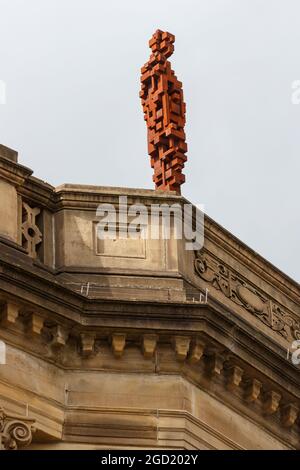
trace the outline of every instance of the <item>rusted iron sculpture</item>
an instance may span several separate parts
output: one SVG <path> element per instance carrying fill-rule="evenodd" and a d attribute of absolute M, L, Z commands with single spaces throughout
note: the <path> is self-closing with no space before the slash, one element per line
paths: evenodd
<path fill-rule="evenodd" d="M 148 131 L 148 152 L 151 158 L 151 166 L 154 170 L 153 180 L 157 189 L 175 191 L 180 195 L 180 185 L 185 182 L 185 177 L 182 173 L 186 159 L 187 145 L 184 131 L 186 106 L 183 100 L 182 84 L 177 78 L 168 59 L 174 50 L 175 35 L 157 30 L 149 41 L 149 45 L 152 51 L 149 61 L 141 68 L 141 90 L 140 95 Z"/>

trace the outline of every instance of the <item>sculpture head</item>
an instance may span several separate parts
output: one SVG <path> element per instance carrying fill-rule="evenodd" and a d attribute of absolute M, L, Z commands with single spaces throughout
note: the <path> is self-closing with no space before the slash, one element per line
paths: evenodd
<path fill-rule="evenodd" d="M 165 58 L 167 58 L 171 56 L 174 50 L 174 48 L 175 36 L 168 32 L 164 32 L 160 30 L 157 30 L 153 35 L 149 42 L 149 45 L 153 53 L 153 54 L 158 53 L 162 54 Z"/>

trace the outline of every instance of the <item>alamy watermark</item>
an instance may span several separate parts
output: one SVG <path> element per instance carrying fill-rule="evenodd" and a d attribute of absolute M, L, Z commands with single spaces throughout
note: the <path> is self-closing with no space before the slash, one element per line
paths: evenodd
<path fill-rule="evenodd" d="M 6 345 L 4 341 L 0 340 L 0 365 L 2 365 L 6 364 Z"/>
<path fill-rule="evenodd" d="M 168 239 L 185 240 L 185 250 L 198 250 L 203 247 L 204 239 L 204 205 L 181 204 L 177 203 L 171 204 L 164 203 L 147 206 L 141 203 L 137 204 L 128 205 L 127 196 L 120 196 L 118 205 L 103 203 L 98 206 L 96 214 L 98 220 L 97 227 L 97 236 L 99 240 L 108 239 L 149 239 L 153 240 L 164 239 Z"/>
<path fill-rule="evenodd" d="M 300 365 L 300 340 L 296 340 L 291 343 L 291 347 L 287 349 L 287 359 L 291 361 L 294 366 Z"/>
<path fill-rule="evenodd" d="M 291 84 L 292 93 L 291 94 L 291 103 L 294 105 L 299 105 L 300 103 L 300 80 L 294 80 Z"/>
<path fill-rule="evenodd" d="M 0 80 L 0 105 L 2 104 L 6 104 L 6 83 L 2 80 Z"/>

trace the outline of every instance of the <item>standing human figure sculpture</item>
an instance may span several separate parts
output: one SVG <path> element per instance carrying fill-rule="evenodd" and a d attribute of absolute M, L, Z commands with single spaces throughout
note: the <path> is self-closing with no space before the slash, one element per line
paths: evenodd
<path fill-rule="evenodd" d="M 142 83 L 140 95 L 148 131 L 148 152 L 151 158 L 151 166 L 154 170 L 153 180 L 157 189 L 175 191 L 180 195 L 180 186 L 186 180 L 182 172 L 186 159 L 187 146 L 184 129 L 186 108 L 183 98 L 182 84 L 177 78 L 168 59 L 174 50 L 175 35 L 157 30 L 153 35 L 149 42 L 152 53 L 149 60 L 142 68 L 141 84 Z"/>

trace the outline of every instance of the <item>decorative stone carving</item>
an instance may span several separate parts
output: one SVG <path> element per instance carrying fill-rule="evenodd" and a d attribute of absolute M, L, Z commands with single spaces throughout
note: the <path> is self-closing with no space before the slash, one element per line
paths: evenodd
<path fill-rule="evenodd" d="M 42 330 L 44 325 L 44 318 L 38 314 L 32 313 L 29 318 L 28 325 L 27 327 L 29 332 L 36 335 L 41 335 Z"/>
<path fill-rule="evenodd" d="M 234 365 L 235 366 L 230 366 L 227 370 L 227 388 L 232 391 L 236 389 L 240 385 L 242 378 L 244 370 L 238 366 Z"/>
<path fill-rule="evenodd" d="M 262 300 L 259 296 L 256 291 L 252 290 L 244 285 L 237 285 L 236 290 L 238 297 L 248 309 L 252 309 L 253 311 L 258 313 L 262 313 L 264 309 L 264 304 Z"/>
<path fill-rule="evenodd" d="M 175 336 L 174 341 L 175 350 L 177 358 L 180 361 L 184 361 L 186 358 L 189 350 L 190 342 L 190 338 L 185 336 Z"/>
<path fill-rule="evenodd" d="M 189 355 L 188 360 L 190 364 L 194 364 L 200 361 L 203 355 L 205 347 L 205 343 L 200 340 L 196 340 L 191 346 L 191 349 Z"/>
<path fill-rule="evenodd" d="M 32 439 L 32 435 L 35 430 L 33 426 L 34 420 L 17 416 L 8 415 L 4 412 L 3 408 L 0 408 L 0 450 L 15 450 L 27 446 L 31 443 Z"/>
<path fill-rule="evenodd" d="M 203 250 L 195 251 L 195 260 L 194 264 L 197 275 L 217 289 L 221 291 L 224 295 L 238 305 L 250 312 L 266 325 L 288 340 L 300 339 L 300 321 L 290 313 L 286 312 L 265 294 L 252 285 L 236 272 Z"/>
<path fill-rule="evenodd" d="M 208 356 L 206 364 L 207 370 L 211 375 L 220 375 L 223 369 L 225 359 L 223 355 L 219 353 L 215 353 L 209 356 Z"/>
<path fill-rule="evenodd" d="M 66 330 L 63 326 L 59 325 L 58 325 L 54 327 L 52 333 L 53 335 L 52 346 L 57 347 L 61 347 L 65 346 L 69 336 L 69 331 Z"/>
<path fill-rule="evenodd" d="M 81 351 L 83 356 L 86 357 L 87 357 L 94 353 L 95 349 L 95 337 L 96 337 L 95 333 L 81 333 L 80 337 L 81 339 Z"/>
<path fill-rule="evenodd" d="M 23 202 L 22 207 L 23 208 L 22 215 L 22 245 L 27 251 L 29 255 L 33 258 L 37 258 L 37 247 L 42 241 L 42 234 L 37 224 L 36 218 L 41 212 L 40 208 L 31 208 L 27 203 Z"/>
<path fill-rule="evenodd" d="M 282 407 L 281 412 L 281 422 L 284 427 L 291 427 L 296 421 L 298 416 L 299 410 L 298 406 L 294 404 L 289 404 Z"/>
<path fill-rule="evenodd" d="M 117 358 L 121 358 L 123 354 L 125 348 L 126 342 L 126 334 L 120 333 L 116 333 L 112 335 L 112 347 L 114 355 Z"/>
<path fill-rule="evenodd" d="M 158 336 L 154 334 L 145 334 L 143 337 L 142 344 L 143 354 L 145 358 L 149 358 L 153 357 L 154 353 L 155 352 L 158 338 Z"/>
<path fill-rule="evenodd" d="M 15 324 L 17 319 L 19 315 L 19 307 L 16 305 L 9 302 L 7 302 L 4 307 L 2 313 L 1 318 L 1 322 L 2 326 L 6 326 Z"/>
<path fill-rule="evenodd" d="M 258 380 L 254 378 L 249 380 L 245 387 L 245 400 L 249 403 L 253 402 L 257 400 L 260 394 L 262 386 L 262 383 Z"/>
<path fill-rule="evenodd" d="M 275 413 L 278 409 L 281 399 L 281 395 L 278 393 L 274 391 L 270 391 L 265 394 L 265 399 L 263 405 L 263 407 L 264 413 L 270 415 Z"/>

